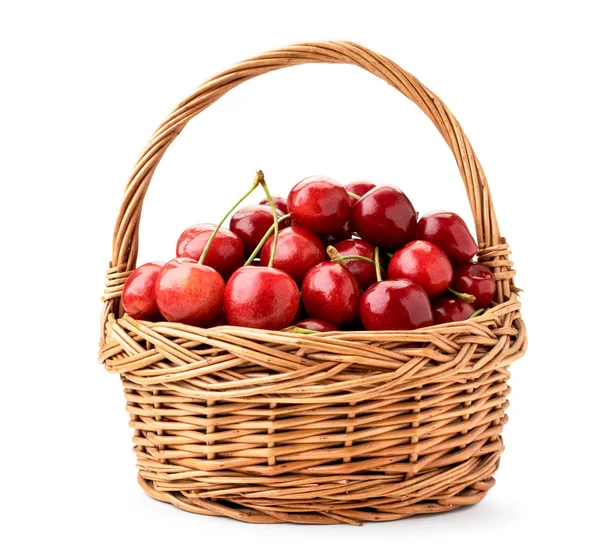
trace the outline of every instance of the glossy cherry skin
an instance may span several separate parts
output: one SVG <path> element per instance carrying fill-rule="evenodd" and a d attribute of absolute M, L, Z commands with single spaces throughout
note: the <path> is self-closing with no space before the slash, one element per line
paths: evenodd
<path fill-rule="evenodd" d="M 319 234 L 325 234 L 339 231 L 350 218 L 351 210 L 351 200 L 345 188 L 333 179 L 322 176 L 315 176 L 304 179 L 295 185 L 288 196 L 288 210 L 294 220 L 298 222 L 302 227 Z"/>
<path fill-rule="evenodd" d="M 408 242 L 414 239 L 416 228 L 416 213 L 410 201 L 402 191 L 392 186 L 377 186 L 368 192 L 354 205 L 352 213 L 352 225 L 361 237 L 374 245 L 394 250 L 400 248 Z"/>
<path fill-rule="evenodd" d="M 339 331 L 338 327 L 329 322 L 314 318 L 309 318 L 298 322 L 294 325 L 297 327 L 320 332 L 324 332 Z"/>
<path fill-rule="evenodd" d="M 453 263 L 460 263 L 469 262 L 477 252 L 478 248 L 463 219 L 455 213 L 446 211 L 437 211 L 424 214 L 417 223 L 416 238 L 420 240 L 425 240 L 434 243 L 443 250 Z"/>
<path fill-rule="evenodd" d="M 300 301 L 299 291 L 296 283 L 288 274 L 278 269 L 266 267 L 246 266 L 237 270 L 230 278 L 225 289 L 225 314 L 230 325 L 271 330 L 280 330 L 291 325 L 297 312 Z"/>
<path fill-rule="evenodd" d="M 442 296 L 437 301 L 433 308 L 434 324 L 439 324 L 467 320 L 472 314 L 476 312 L 476 308 L 464 300 L 451 296 Z"/>
<path fill-rule="evenodd" d="M 164 318 L 168 321 L 198 326 L 206 326 L 212 322 L 222 310 L 225 285 L 223 278 L 216 270 L 208 266 L 198 264 L 196 260 L 189 258 L 176 258 L 165 264 L 158 275 L 155 288 L 157 305 Z"/>
<path fill-rule="evenodd" d="M 326 259 L 325 249 L 319 237 L 305 228 L 298 226 L 291 226 L 280 231 L 273 267 L 280 269 L 291 275 L 297 283 L 301 284 L 306 273 L 311 267 Z M 262 266 L 267 266 L 269 262 L 273 240 L 271 236 L 266 242 L 261 251 L 260 259 Z"/>
<path fill-rule="evenodd" d="M 419 285 L 407 280 L 386 280 L 372 285 L 363 295 L 360 305 L 360 318 L 366 330 L 410 330 L 433 325 L 433 315 L 429 299 L 426 293 Z"/>
<path fill-rule="evenodd" d="M 229 224 L 230 230 L 238 236 L 242 241 L 244 246 L 245 255 L 250 256 L 261 240 L 273 224 L 273 214 L 270 206 L 260 205 L 251 205 L 240 209 L 235 212 L 232 217 Z M 290 224 L 288 219 L 278 225 L 282 228 Z M 276 209 L 278 218 L 284 215 L 281 211 Z"/>
<path fill-rule="evenodd" d="M 346 259 L 344 261 L 347 267 L 357 280 L 362 290 L 366 290 L 377 281 L 375 265 L 360 259 Z M 359 255 L 374 260 L 375 256 L 375 247 L 363 239 L 347 239 L 337 243 L 334 246 L 341 256 Z M 381 261 L 379 265 L 383 265 Z"/>
<path fill-rule="evenodd" d="M 355 181 L 357 182 L 352 182 L 344 186 L 348 193 L 352 193 L 361 197 L 365 195 L 369 191 L 375 187 L 376 187 L 376 184 L 370 182 L 364 181 Z M 358 199 L 350 197 L 352 207 L 356 203 Z"/>
<path fill-rule="evenodd" d="M 471 294 L 476 298 L 472 305 L 478 308 L 487 308 L 494 297 L 496 289 L 495 278 L 491 270 L 482 264 L 476 263 L 468 263 L 456 267 L 451 287 L 457 292 Z"/>
<path fill-rule="evenodd" d="M 318 235 L 326 247 L 334 244 L 346 239 L 350 239 L 352 236 L 352 229 L 349 221 L 344 224 L 344 226 L 339 231 L 332 233 Z"/>
<path fill-rule="evenodd" d="M 160 318 L 160 313 L 156 303 L 155 286 L 158 275 L 164 265 L 164 262 L 151 262 L 142 265 L 135 269 L 128 277 L 124 285 L 121 298 L 124 310 L 130 316 L 135 319 L 141 320 L 154 321 Z"/>
<path fill-rule="evenodd" d="M 394 253 L 389 263 L 387 273 L 389 279 L 405 279 L 410 280 L 422 287 L 429 296 L 439 296 L 449 287 L 453 276 L 452 264 L 442 249 L 432 243 L 418 240 L 413 241 Z"/>
<path fill-rule="evenodd" d="M 212 243 L 203 265 L 214 268 L 225 280 L 239 267 L 244 264 L 244 245 L 242 241 L 236 234 L 225 228 L 220 228 Z M 216 226 L 212 224 L 197 224 L 186 229 L 178 239 L 176 250 L 177 257 L 191 258 L 198 261 L 208 240 Z"/>
<path fill-rule="evenodd" d="M 272 196 L 273 201 L 276 208 L 285 214 L 289 213 L 288 212 L 287 203 L 287 199 L 279 196 Z M 261 200 L 259 204 L 262 205 L 266 205 L 270 207 L 268 199 L 264 198 L 266 199 Z"/>
<path fill-rule="evenodd" d="M 307 313 L 311 316 L 339 326 L 347 325 L 358 319 L 361 293 L 360 286 L 350 271 L 345 267 L 335 262 L 327 261 L 315 265 L 307 272 L 302 284 L 302 300 Z"/>

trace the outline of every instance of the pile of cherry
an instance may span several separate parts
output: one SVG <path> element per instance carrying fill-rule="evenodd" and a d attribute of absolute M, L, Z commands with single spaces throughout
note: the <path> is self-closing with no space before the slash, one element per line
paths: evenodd
<path fill-rule="evenodd" d="M 125 313 L 136 319 L 150 321 L 164 320 L 202 327 L 225 325 L 298 332 L 350 330 L 406 330 L 455 321 L 463 321 L 481 314 L 490 304 L 495 294 L 494 274 L 485 266 L 472 261 L 478 248 L 464 221 L 455 212 L 437 211 L 419 217 L 406 195 L 394 186 L 357 182 L 344 186 L 329 178 L 319 176 L 305 179 L 294 186 L 287 199 L 271 196 L 260 170 L 250 190 L 228 211 L 219 224 L 197 224 L 185 230 L 177 241 L 176 258 L 166 263 L 153 262 L 142 265 L 131 273 L 123 287 L 122 302 Z M 257 205 L 236 209 L 260 185 L 267 197 Z M 228 230 L 221 226 L 233 212 Z"/>

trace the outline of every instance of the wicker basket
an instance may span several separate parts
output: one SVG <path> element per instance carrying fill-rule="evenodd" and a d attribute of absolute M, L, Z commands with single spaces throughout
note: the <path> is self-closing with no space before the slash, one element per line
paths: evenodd
<path fill-rule="evenodd" d="M 421 83 L 390 60 L 348 41 L 298 44 L 248 59 L 206 82 L 176 108 L 155 133 L 132 173 L 114 232 L 113 251 L 104 297 L 100 359 L 108 370 L 122 375 L 141 484 L 150 496 L 194 513 L 229 517 L 248 522 L 325 524 L 391 520 L 419 514 L 445 511 L 480 501 L 492 486 L 503 448 L 501 432 L 507 420 L 509 364 L 523 355 L 527 344 L 507 243 L 500 234 L 488 186 L 482 168 L 458 122 L 440 100 Z M 479 318 L 412 331 L 351 332 L 305 335 L 232 327 L 204 329 L 169 322 L 141 323 L 123 314 L 119 297 L 128 274 L 135 268 L 143 198 L 160 159 L 187 122 L 234 87 L 260 74 L 304 63 L 343 63 L 356 65 L 380 77 L 418 105 L 436 126 L 455 156 L 467 192 L 476 226 L 480 261 L 492 269 L 498 282 L 494 306 Z"/>

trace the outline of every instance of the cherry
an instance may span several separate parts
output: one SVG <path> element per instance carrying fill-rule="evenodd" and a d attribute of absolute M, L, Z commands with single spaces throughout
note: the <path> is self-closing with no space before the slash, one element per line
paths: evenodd
<path fill-rule="evenodd" d="M 340 326 L 349 324 L 359 318 L 359 307 L 361 292 L 358 282 L 347 268 L 335 262 L 326 261 L 313 266 L 306 274 L 302 283 L 302 300 L 307 313 L 311 316 Z"/>
<path fill-rule="evenodd" d="M 242 240 L 246 256 L 249 256 L 257 246 L 265 234 L 271 227 L 273 223 L 273 217 L 270 206 L 260 205 L 252 205 L 237 210 L 233 215 L 230 221 L 229 228 L 234 233 Z M 284 227 L 289 224 L 289 218 L 280 223 L 280 227 Z M 279 219 L 284 216 L 283 212 L 277 209 L 277 215 Z"/>
<path fill-rule="evenodd" d="M 284 271 L 292 276 L 300 285 L 306 273 L 312 267 L 326 258 L 324 246 L 316 234 L 300 226 L 291 226 L 280 231 L 273 266 Z M 263 246 L 260 257 L 262 266 L 268 265 L 275 237 L 270 237 Z"/>
<path fill-rule="evenodd" d="M 402 191 L 392 186 L 377 186 L 369 191 L 360 199 L 355 204 L 352 211 L 352 225 L 361 237 L 375 245 L 396 250 L 413 239 L 416 231 L 416 213 L 410 201 Z"/>
<path fill-rule="evenodd" d="M 320 332 L 324 332 L 339 331 L 338 327 L 329 322 L 314 318 L 307 318 L 296 323 L 295 326 L 299 328 L 314 331 Z"/>
<path fill-rule="evenodd" d="M 134 319 L 152 321 L 157 320 L 161 316 L 156 301 L 155 288 L 156 280 L 161 269 L 164 265 L 164 262 L 151 262 L 142 265 L 135 269 L 128 277 L 123 287 L 121 299 L 125 312 Z"/>
<path fill-rule="evenodd" d="M 346 239 L 350 239 L 352 236 L 352 228 L 349 221 L 344 224 L 344 226 L 339 231 L 332 233 L 325 234 L 319 235 L 321 239 L 325 246 L 332 245 Z"/>
<path fill-rule="evenodd" d="M 244 264 L 244 245 L 241 239 L 233 232 L 224 228 L 220 228 L 217 233 L 211 245 L 205 261 L 207 266 L 212 267 L 226 279 L 239 267 Z M 191 258 L 198 261 L 216 226 L 212 224 L 198 224 L 188 228 L 182 233 L 177 242 L 176 253 L 178 257 Z"/>
<path fill-rule="evenodd" d="M 410 330 L 433 325 L 433 316 L 429 299 L 426 292 L 414 282 L 406 280 L 385 280 L 372 285 L 364 294 L 360 303 L 360 318 L 366 330 Z"/>
<path fill-rule="evenodd" d="M 164 318 L 168 321 L 200 326 L 205 326 L 215 319 L 223 307 L 223 300 L 225 285 L 223 278 L 215 269 L 206 265 L 202 265 L 192 258 L 175 258 L 165 264 L 158 275 L 155 288 L 157 306 Z"/>
<path fill-rule="evenodd" d="M 449 296 L 442 296 L 435 304 L 433 308 L 434 324 L 440 324 L 458 321 L 463 321 L 470 318 L 476 311 L 475 307 L 464 300 Z"/>
<path fill-rule="evenodd" d="M 457 292 L 462 293 L 469 294 L 475 297 L 474 306 L 480 308 L 486 308 L 492 300 L 495 294 L 496 287 L 494 275 L 490 269 L 479 263 L 467 263 L 459 266 L 455 269 L 454 276 L 452 283 L 452 289 Z"/>
<path fill-rule="evenodd" d="M 294 220 L 307 229 L 316 233 L 326 234 L 340 230 L 349 219 L 351 212 L 351 200 L 345 188 L 333 179 L 322 176 L 314 176 L 302 180 L 293 187 L 288 197 L 288 210 Z"/>
<path fill-rule="evenodd" d="M 469 262 L 477 252 L 478 248 L 463 219 L 455 213 L 446 211 L 435 211 L 423 215 L 417 223 L 416 238 L 434 243 L 444 251 L 453 263 L 460 263 Z"/>
<path fill-rule="evenodd" d="M 229 324 L 270 330 L 280 330 L 290 325 L 297 313 L 300 301 L 300 296 L 297 284 L 291 276 L 283 271 L 273 267 L 279 240 L 279 232 L 276 208 L 265 181 L 263 173 L 259 170 L 255 180 L 261 184 L 268 200 L 272 211 L 274 234 L 267 268 L 247 265 L 237 270 L 229 280 L 225 289 L 224 306 L 227 319 Z M 252 262 L 252 255 L 247 261 Z"/>
<path fill-rule="evenodd" d="M 357 280 L 360 286 L 363 291 L 369 288 L 377 280 L 374 262 L 375 254 L 375 247 L 363 239 L 347 239 L 335 244 L 335 248 L 339 254 L 343 259 L 344 264 Z M 354 257 L 359 256 L 373 261 L 373 264 L 363 259 Z"/>
<path fill-rule="evenodd" d="M 287 199 L 279 196 L 273 196 L 272 198 L 275 205 L 276 209 L 284 213 L 284 214 L 288 214 Z M 269 205 L 268 199 L 264 198 L 258 203 L 261 205 Z"/>
<path fill-rule="evenodd" d="M 365 194 L 376 186 L 375 184 L 367 181 L 355 181 L 357 182 L 352 182 L 344 186 L 347 191 L 350 195 L 351 205 L 353 206 L 358 200 L 358 198 L 351 196 L 356 194 L 359 198 L 365 195 Z"/>
<path fill-rule="evenodd" d="M 437 296 L 441 294 L 449 287 L 452 280 L 453 272 L 451 262 L 441 248 L 434 244 L 426 241 L 418 240 L 410 243 L 393 254 L 388 267 L 388 278 L 393 279 L 405 279 L 410 280 L 422 287 L 429 296 Z"/>
<path fill-rule="evenodd" d="M 290 325 L 294 319 L 298 309 L 300 297 L 297 285 L 290 275 L 281 270 L 270 267 L 245 266 L 238 269 L 230 278 L 225 288 L 225 314 L 230 325 L 241 326 L 271 330 L 280 330 Z"/>

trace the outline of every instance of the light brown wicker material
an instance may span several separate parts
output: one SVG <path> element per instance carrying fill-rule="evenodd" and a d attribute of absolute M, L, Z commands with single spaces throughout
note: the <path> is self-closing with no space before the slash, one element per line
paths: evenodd
<path fill-rule="evenodd" d="M 157 130 L 133 171 L 115 227 L 112 259 L 105 288 L 100 359 L 109 371 L 119 373 L 124 386 L 142 487 L 150 496 L 195 513 L 224 516 L 255 523 L 291 522 L 321 524 L 391 520 L 417 514 L 445 511 L 480 501 L 492 486 L 503 447 L 501 432 L 506 421 L 508 366 L 525 352 L 526 341 L 507 243 L 501 237 L 484 173 L 462 129 L 445 105 L 414 77 L 388 59 L 354 43 L 324 42 L 294 45 L 249 59 L 207 81 L 182 103 Z M 377 75 L 417 104 L 432 121 L 453 152 L 464 181 L 476 225 L 480 260 L 494 271 L 497 281 L 496 305 L 480 317 L 468 321 L 403 332 L 351 332 L 305 335 L 232 327 L 205 329 L 170 323 L 138 322 L 123 314 L 119 301 L 124 282 L 136 263 L 139 223 L 143 199 L 159 160 L 186 123 L 234 87 L 254 77 L 281 68 L 306 63 L 351 63 Z"/>

